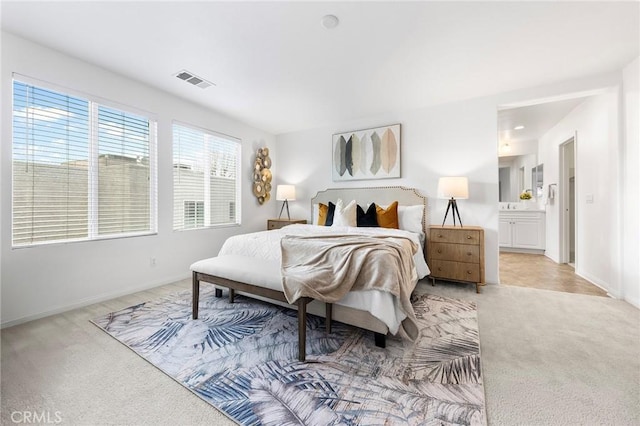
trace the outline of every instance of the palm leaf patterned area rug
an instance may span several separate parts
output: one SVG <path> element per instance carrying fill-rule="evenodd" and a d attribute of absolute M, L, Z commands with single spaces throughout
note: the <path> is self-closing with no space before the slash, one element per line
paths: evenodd
<path fill-rule="evenodd" d="M 240 296 L 231 304 L 224 298 L 215 298 L 212 285 L 201 289 L 199 319 L 191 320 L 191 292 L 187 291 L 152 302 L 143 303 L 99 318 L 92 322 L 235 421 L 244 425 L 277 425 L 292 424 L 315 425 L 467 425 L 486 424 L 484 393 L 481 374 L 479 339 L 475 303 L 425 294 L 413 296 L 412 301 L 420 327 L 420 337 L 413 343 L 388 335 L 386 349 L 375 347 L 372 332 L 334 322 L 331 335 L 325 332 L 324 319 L 309 314 L 307 322 L 307 362 L 297 361 L 297 311 Z"/>

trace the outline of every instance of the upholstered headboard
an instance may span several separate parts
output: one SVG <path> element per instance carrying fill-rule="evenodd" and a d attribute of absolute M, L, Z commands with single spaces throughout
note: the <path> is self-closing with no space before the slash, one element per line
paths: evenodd
<path fill-rule="evenodd" d="M 388 205 L 395 201 L 404 206 L 423 205 L 424 207 L 423 211 L 422 224 L 424 234 L 427 235 L 427 227 L 429 223 L 428 217 L 427 198 L 419 193 L 415 188 L 409 188 L 401 186 L 388 186 L 386 187 L 346 188 L 330 188 L 323 191 L 319 191 L 311 200 L 311 214 L 314 215 L 314 204 L 322 203 L 326 205 L 330 201 L 335 203 L 339 198 L 346 202 L 354 200 L 361 206 L 365 206 L 372 202 L 381 205 Z M 311 224 L 314 218 L 312 216 Z"/>

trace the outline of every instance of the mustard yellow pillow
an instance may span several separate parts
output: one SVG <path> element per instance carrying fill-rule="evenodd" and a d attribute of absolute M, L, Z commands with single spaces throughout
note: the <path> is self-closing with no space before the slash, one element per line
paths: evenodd
<path fill-rule="evenodd" d="M 398 215 L 397 210 L 399 202 L 395 201 L 386 208 L 386 209 L 376 205 L 376 215 L 379 226 L 385 228 L 399 229 Z"/>
<path fill-rule="evenodd" d="M 319 211 L 317 225 L 321 226 L 325 226 L 327 216 L 329 207 L 326 205 L 321 203 L 319 204 L 318 213 Z"/>

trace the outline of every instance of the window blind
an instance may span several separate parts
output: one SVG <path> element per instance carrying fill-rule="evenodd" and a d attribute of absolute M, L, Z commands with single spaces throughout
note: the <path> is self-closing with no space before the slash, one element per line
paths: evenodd
<path fill-rule="evenodd" d="M 175 122 L 173 126 L 174 214 L 174 230 L 181 230 L 239 223 L 238 213 L 239 199 L 239 167 L 240 145 L 239 141 L 228 136 L 180 124 Z"/>
<path fill-rule="evenodd" d="M 146 231 L 150 230 L 150 154 L 149 145 L 150 127 L 147 119 L 110 108 L 99 106 L 98 111 L 98 235 L 106 235 Z"/>
<path fill-rule="evenodd" d="M 13 107 L 12 185 L 13 201 L 12 222 L 13 246 L 22 246 L 48 242 L 81 240 L 155 232 L 155 125 L 147 118 L 105 106 L 83 98 L 14 80 Z"/>

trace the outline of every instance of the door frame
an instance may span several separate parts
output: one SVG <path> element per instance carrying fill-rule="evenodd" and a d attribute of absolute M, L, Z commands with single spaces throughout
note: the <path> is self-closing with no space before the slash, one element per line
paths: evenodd
<path fill-rule="evenodd" d="M 577 140 L 577 131 L 573 136 L 563 142 L 559 146 L 559 183 L 558 187 L 559 209 L 559 263 L 569 263 L 570 259 L 570 216 L 567 211 L 570 205 L 570 196 L 569 168 L 567 167 L 568 155 L 566 151 L 568 145 L 573 143 L 573 155 L 575 195 L 578 191 L 579 180 L 577 177 L 578 164 L 577 157 L 577 151 L 578 147 Z M 574 201 L 573 221 L 574 219 L 574 238 L 577 240 L 574 242 L 575 252 L 575 265 L 577 270 L 577 258 L 578 246 L 577 242 L 578 234 L 578 216 L 577 212 L 578 208 L 578 203 Z"/>

